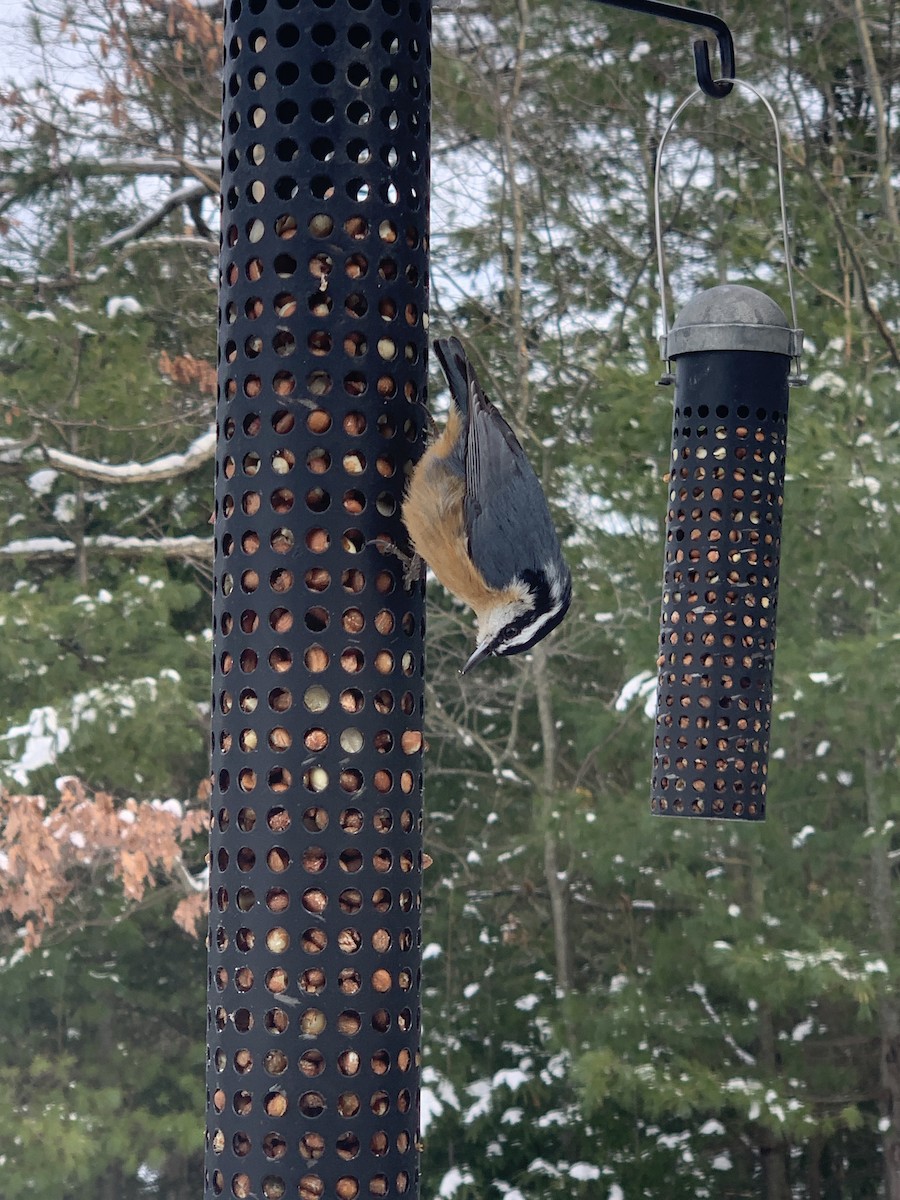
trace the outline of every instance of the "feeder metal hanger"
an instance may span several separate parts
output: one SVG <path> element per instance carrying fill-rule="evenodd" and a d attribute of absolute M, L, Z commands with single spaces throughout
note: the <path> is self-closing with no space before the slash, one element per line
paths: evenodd
<path fill-rule="evenodd" d="M 715 33 L 717 40 L 722 67 L 720 78 L 714 78 L 711 70 L 708 42 L 701 38 L 693 43 L 696 75 L 700 89 L 707 95 L 716 99 L 721 99 L 729 95 L 733 88 L 733 80 L 736 74 L 734 47 L 732 35 L 725 21 L 718 16 L 680 5 L 665 3 L 660 0 L 595 0 L 595 2 L 707 29 Z"/>
<path fill-rule="evenodd" d="M 791 387 L 803 385 L 808 381 L 802 370 L 803 330 L 799 327 L 793 278 L 789 229 L 785 194 L 783 152 L 778 118 L 771 104 L 755 86 L 744 80 L 733 78 L 728 83 L 750 91 L 764 106 L 773 124 L 776 152 L 776 170 L 779 192 L 784 264 L 791 311 L 791 327 L 783 330 L 785 341 L 784 350 L 792 359 L 794 368 L 788 380 Z M 668 318 L 666 294 L 667 289 L 661 219 L 660 186 L 663 152 L 668 138 L 682 112 L 701 95 L 702 87 L 693 91 L 676 109 L 666 125 L 658 144 L 655 163 L 653 200 L 655 233 L 657 252 L 662 325 L 660 344 L 661 357 L 667 364 L 666 371 L 658 382 L 665 386 L 674 383 L 670 360 L 673 356 L 673 347 Z M 750 339 L 746 345 L 734 340 L 737 325 L 728 325 L 727 341 L 733 349 L 757 349 L 753 339 L 757 332 L 751 328 L 747 335 Z M 727 328 L 704 324 L 704 337 L 716 339 L 720 336 L 715 330 Z M 697 351 L 714 347 L 696 343 L 693 348 Z"/>

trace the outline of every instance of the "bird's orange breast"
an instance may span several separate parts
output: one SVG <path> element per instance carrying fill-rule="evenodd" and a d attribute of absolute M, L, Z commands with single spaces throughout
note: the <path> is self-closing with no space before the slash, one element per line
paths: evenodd
<path fill-rule="evenodd" d="M 402 515 L 414 548 L 446 588 L 480 614 L 515 597 L 518 593 L 491 588 L 478 572 L 469 555 L 464 513 L 465 486 L 463 480 L 449 470 L 445 464 L 459 435 L 460 417 L 452 408 L 446 429 L 426 451 L 414 470 L 403 505 Z"/>

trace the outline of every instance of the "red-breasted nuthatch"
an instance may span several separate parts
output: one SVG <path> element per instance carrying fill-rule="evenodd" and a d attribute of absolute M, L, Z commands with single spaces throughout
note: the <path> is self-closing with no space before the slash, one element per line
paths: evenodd
<path fill-rule="evenodd" d="M 561 622 L 571 602 L 571 580 L 541 485 L 513 431 L 484 394 L 458 338 L 435 340 L 434 347 L 450 386 L 453 401 L 444 431 L 427 449 L 414 470 L 403 506 L 403 516 L 414 550 L 446 588 L 476 611 L 478 642 L 475 650 L 461 670 L 463 674 L 491 655 L 511 655 L 530 649 Z"/>

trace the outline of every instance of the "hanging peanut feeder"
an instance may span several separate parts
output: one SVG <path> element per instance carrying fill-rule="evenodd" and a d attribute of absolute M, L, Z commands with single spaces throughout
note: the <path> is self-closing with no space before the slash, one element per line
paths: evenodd
<path fill-rule="evenodd" d="M 788 375 L 802 348 L 802 332 L 796 324 L 782 180 L 780 139 L 775 121 L 792 323 L 774 301 L 755 288 L 730 284 L 711 288 L 689 301 L 663 338 L 662 355 L 675 369 L 662 382 L 675 382 L 675 399 L 670 463 L 652 782 L 651 810 L 659 815 L 757 820 L 765 817 L 790 383 L 801 381 Z M 658 203 L 659 161 L 658 154 L 656 219 L 662 293 L 665 286 Z M 675 112 L 666 134 L 683 108 L 696 96 L 697 91 Z"/>
<path fill-rule="evenodd" d="M 422 452 L 426 369 L 430 20 L 428 0 L 371 5 L 355 0 L 297 6 L 292 0 L 232 0 L 226 2 L 215 556 L 206 1197 L 328 1200 L 417 1195 L 422 855 L 423 587 L 404 587 L 402 564 L 378 546 L 404 537 L 400 514 L 407 466 Z"/>

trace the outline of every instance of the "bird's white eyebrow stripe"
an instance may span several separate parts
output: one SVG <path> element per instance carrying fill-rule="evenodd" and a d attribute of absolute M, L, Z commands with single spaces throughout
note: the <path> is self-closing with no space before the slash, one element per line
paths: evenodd
<path fill-rule="evenodd" d="M 531 641 L 537 632 L 556 618 L 562 609 L 562 605 L 558 603 L 542 615 L 540 619 L 529 624 L 517 635 L 502 644 L 506 647 L 513 647 Z"/>

